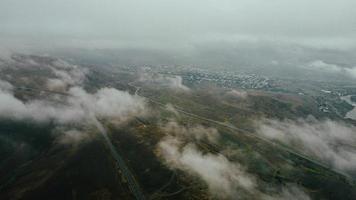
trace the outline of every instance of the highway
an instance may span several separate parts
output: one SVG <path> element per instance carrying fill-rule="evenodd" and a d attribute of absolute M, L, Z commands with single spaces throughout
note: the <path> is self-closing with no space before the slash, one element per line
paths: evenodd
<path fill-rule="evenodd" d="M 143 200 L 146 198 L 141 190 L 139 185 L 131 172 L 127 166 L 124 160 L 118 152 L 112 143 L 108 135 L 106 130 L 101 123 L 97 120 L 95 116 L 91 116 L 91 118 L 94 124 L 98 129 L 102 135 L 107 145 L 121 172 L 123 176 L 127 182 L 130 190 L 137 200 Z"/>
<path fill-rule="evenodd" d="M 209 122 L 216 125 L 227 128 L 233 131 L 237 131 L 244 134 L 249 137 L 255 138 L 269 144 L 270 145 L 284 151 L 289 153 L 290 154 L 307 161 L 315 165 L 339 175 L 344 178 L 348 181 L 351 182 L 356 182 L 350 176 L 338 170 L 331 168 L 328 166 L 320 162 L 310 158 L 307 156 L 297 152 L 293 149 L 263 137 L 256 134 L 252 133 L 252 131 L 236 127 L 225 123 L 194 114 L 177 107 L 173 105 L 176 111 L 183 114 L 196 119 L 203 121 Z M 142 91 L 141 87 L 138 87 L 132 84 L 132 82 L 128 84 L 128 85 L 135 88 L 136 89 L 135 94 L 136 95 L 140 96 L 159 106 L 163 109 L 167 109 L 165 104 L 162 103 L 148 97 L 138 94 L 139 89 L 140 90 Z"/>
<path fill-rule="evenodd" d="M 295 150 L 268 139 L 255 134 L 251 131 L 240 128 L 218 121 L 197 115 L 184 110 L 173 105 L 178 112 L 193 118 L 204 121 L 209 122 L 216 125 L 227 128 L 231 130 L 236 131 L 243 133 L 249 137 L 255 138 L 265 142 L 273 146 L 289 153 L 297 157 L 307 161 L 316 165 L 323 168 L 333 172 L 343 177 L 349 181 L 354 182 L 354 180 L 348 175 L 338 170 L 333 169 L 322 163 L 313 159 L 312 159 L 307 156 L 297 152 Z M 130 189 L 134 194 L 137 199 L 145 198 L 140 191 L 139 187 L 132 174 L 124 163 L 125 163 L 121 157 L 117 152 L 111 141 L 107 135 L 106 130 L 102 126 L 100 122 L 95 118 L 94 123 L 100 131 L 118 164 L 125 177 L 127 177 Z M 128 85 L 135 88 L 135 95 L 138 95 L 159 106 L 163 109 L 167 109 L 165 104 L 139 94 L 140 89 L 142 91 L 141 87 L 135 86 L 131 81 Z M 70 94 L 66 93 L 59 92 L 47 90 L 42 90 L 34 88 L 22 87 L 16 87 L 15 89 L 25 90 L 31 92 L 38 91 L 46 92 L 63 95 L 71 96 Z"/>
<path fill-rule="evenodd" d="M 105 142 L 109 149 L 122 175 L 127 182 L 129 188 L 135 199 L 140 200 L 145 200 L 145 197 L 138 183 L 129 169 L 121 155 L 119 154 L 110 139 L 106 130 L 103 126 L 101 122 L 99 122 L 95 115 L 91 112 L 85 104 L 80 105 L 82 108 L 86 113 L 89 118 L 99 131 L 103 137 Z M 73 97 L 73 95 L 64 92 L 60 92 L 49 90 L 44 90 L 35 88 L 25 87 L 14 87 L 15 90 L 17 90 L 29 92 L 43 92 L 56 94 Z"/>

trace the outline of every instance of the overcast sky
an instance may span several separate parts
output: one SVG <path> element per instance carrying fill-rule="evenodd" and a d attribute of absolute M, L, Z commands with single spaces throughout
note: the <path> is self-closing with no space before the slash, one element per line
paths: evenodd
<path fill-rule="evenodd" d="M 229 41 L 252 40 L 272 40 L 298 42 L 311 44 L 347 47 L 354 46 L 356 42 L 356 0 L 350 0 L 201 0 L 68 0 L 0 0 L 0 34 L 3 38 L 11 36 L 33 41 L 60 41 L 64 40 L 95 44 L 99 46 L 112 45 L 140 45 L 144 46 L 165 45 L 189 46 L 195 43 L 224 40 Z"/>

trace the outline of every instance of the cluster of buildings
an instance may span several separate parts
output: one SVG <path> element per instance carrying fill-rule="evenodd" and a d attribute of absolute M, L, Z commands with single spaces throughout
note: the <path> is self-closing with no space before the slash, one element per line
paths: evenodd
<path fill-rule="evenodd" d="M 247 89 L 264 89 L 269 88 L 273 85 L 273 81 L 266 77 L 261 76 L 253 74 L 237 74 L 229 72 L 212 73 L 200 72 L 189 72 L 182 75 L 183 79 L 185 79 L 183 80 L 193 84 L 198 84 L 204 82 L 211 82 L 216 84 L 224 88 L 235 88 L 235 87 Z"/>

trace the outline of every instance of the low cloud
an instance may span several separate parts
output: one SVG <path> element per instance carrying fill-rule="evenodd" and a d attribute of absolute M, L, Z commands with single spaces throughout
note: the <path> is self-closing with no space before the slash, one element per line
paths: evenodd
<path fill-rule="evenodd" d="M 287 185 L 287 186 L 282 188 L 282 192 L 281 193 L 270 197 L 266 197 L 265 199 L 269 200 L 310 200 L 311 198 L 303 191 L 297 186 L 293 185 Z"/>
<path fill-rule="evenodd" d="M 220 137 L 218 131 L 214 128 L 209 127 L 205 127 L 201 125 L 197 125 L 189 127 L 185 127 L 180 125 L 176 122 L 175 121 L 171 121 L 161 126 L 161 128 L 166 134 L 177 137 L 182 139 L 185 138 L 193 139 L 196 141 L 206 140 L 212 143 L 217 143 Z"/>
<path fill-rule="evenodd" d="M 76 145 L 80 143 L 89 139 L 89 135 L 87 133 L 76 130 L 67 130 L 69 131 L 65 131 L 57 138 L 58 143 L 66 145 Z"/>
<path fill-rule="evenodd" d="M 245 167 L 237 162 L 231 161 L 221 154 L 205 153 L 200 150 L 196 144 L 197 140 L 205 139 L 210 141 L 217 142 L 218 133 L 216 129 L 207 128 L 202 126 L 190 127 L 185 127 L 180 125 L 176 122 L 169 122 L 160 128 L 167 134 L 158 144 L 157 147 L 158 156 L 162 158 L 164 163 L 171 169 L 180 169 L 192 175 L 199 177 L 203 182 L 207 184 L 209 191 L 212 195 L 220 199 L 255 199 L 278 200 L 287 199 L 310 200 L 309 196 L 299 187 L 294 185 L 286 185 L 280 188 L 271 188 L 276 192 L 273 194 L 267 194 L 261 191 L 258 184 L 260 180 L 254 175 L 248 172 Z M 195 142 L 191 139 L 195 139 Z"/>
<path fill-rule="evenodd" d="M 0 80 L 0 91 L 4 92 L 8 92 L 12 91 L 13 87 L 10 83 L 6 81 Z"/>
<path fill-rule="evenodd" d="M 67 63 L 64 61 L 60 60 L 56 60 L 53 64 L 51 68 L 53 73 L 55 74 L 58 79 L 69 85 L 77 85 L 81 84 L 84 80 L 87 73 L 87 70 L 76 65 L 72 65 Z"/>
<path fill-rule="evenodd" d="M 80 87 L 74 87 L 69 90 L 69 92 L 73 97 L 68 100 L 72 105 L 76 105 L 77 107 L 85 105 L 97 118 L 114 118 L 121 121 L 125 120 L 129 117 L 138 115 L 142 115 L 146 113 L 146 106 L 144 98 L 136 95 L 132 95 L 125 91 L 121 91 L 113 88 L 102 88 L 92 95 L 88 93 Z"/>
<path fill-rule="evenodd" d="M 174 90 L 183 91 L 190 91 L 190 88 L 186 86 L 183 84 L 183 80 L 181 76 L 168 76 L 160 74 L 142 73 L 141 72 L 139 79 L 140 82 L 144 82 L 147 84 L 149 84 L 158 85 L 162 87 L 166 87 Z"/>
<path fill-rule="evenodd" d="M 179 113 L 174 106 L 175 105 L 173 105 L 169 103 L 165 105 L 166 110 L 172 113 L 176 116 L 178 117 L 181 115 Z"/>
<path fill-rule="evenodd" d="M 47 82 L 47 87 L 49 90 L 60 91 L 65 91 L 67 87 L 68 84 L 62 80 L 57 78 L 53 78 L 55 79 L 48 79 Z"/>
<path fill-rule="evenodd" d="M 85 68 L 70 64 L 65 61 L 60 59 L 56 59 L 56 60 L 50 63 L 49 67 L 52 71 L 56 78 L 48 79 L 47 83 L 47 87 L 50 89 L 55 90 L 64 90 L 69 86 L 81 85 L 84 81 L 88 72 L 89 71 Z"/>
<path fill-rule="evenodd" d="M 44 75 L 47 80 L 47 88 L 53 90 L 64 90 L 70 87 L 80 85 L 83 83 L 86 78 L 88 71 L 86 68 L 76 65 L 71 64 L 61 59 L 48 56 L 41 56 L 18 54 L 13 54 L 5 58 L 0 62 L 1 68 L 7 68 L 11 70 L 15 73 L 22 70 L 34 70 L 36 76 L 39 75 L 35 70 L 41 70 L 40 74 Z"/>
<path fill-rule="evenodd" d="M 57 98 L 55 102 L 49 98 L 35 99 L 30 99 L 25 102 L 17 98 L 12 90 L 13 86 L 10 83 L 0 80 L 0 118 L 8 118 L 16 120 L 31 120 L 39 123 L 44 122 L 53 121 L 59 124 L 67 124 L 88 122 L 88 111 L 98 118 L 114 119 L 118 121 L 123 121 L 135 115 L 139 115 L 145 113 L 145 101 L 142 97 L 130 95 L 128 92 L 117 90 L 113 88 L 102 88 L 93 93 L 88 93 L 82 88 L 82 84 L 86 78 L 88 70 L 80 66 L 71 64 L 63 60 L 47 56 L 42 56 L 15 54 L 6 59 L 6 66 L 16 74 L 22 70 L 34 70 L 36 76 L 38 70 L 41 70 L 44 80 L 47 80 L 47 88 L 68 95 Z M 29 75 L 24 78 L 31 80 L 35 79 Z M 43 88 L 36 88 L 40 90 Z"/>
<path fill-rule="evenodd" d="M 227 95 L 238 98 L 243 99 L 247 98 L 248 94 L 246 91 L 240 90 L 236 90 L 234 89 L 232 90 L 228 92 L 227 91 Z"/>
<path fill-rule="evenodd" d="M 181 147 L 182 143 L 177 138 L 171 137 L 167 137 L 158 144 L 161 155 L 170 167 L 183 170 L 200 177 L 208 186 L 211 193 L 223 198 L 231 198 L 238 195 L 237 192 L 237 188 L 249 191 L 253 189 L 256 185 L 254 178 L 246 173 L 242 167 L 239 164 L 230 162 L 222 155 L 216 155 L 208 153 L 204 154 L 198 150 L 195 145 L 191 144 Z"/>
<path fill-rule="evenodd" d="M 319 70 L 326 72 L 324 71 L 329 72 L 340 72 L 342 70 L 340 66 L 332 64 L 328 64 L 321 60 L 318 60 L 311 62 L 306 65 L 312 69 Z"/>
<path fill-rule="evenodd" d="M 17 87 L 30 83 L 30 87 L 37 87 L 25 92 L 35 92 L 41 94 L 41 90 L 49 89 L 55 92 L 61 92 L 61 96 L 55 93 L 52 95 L 38 95 L 42 98 L 29 98 L 26 94 L 24 99 L 22 99 L 22 92 L 15 91 L 13 86 L 8 82 L 0 80 L 0 119 L 8 119 L 20 121 L 27 121 L 35 123 L 46 123 L 53 122 L 56 126 L 55 131 L 59 127 L 65 127 L 65 130 L 60 129 L 57 141 L 61 144 L 67 144 L 76 145 L 80 142 L 89 138 L 83 131 L 71 130 L 74 127 L 98 126 L 102 127 L 100 120 L 107 120 L 119 124 L 131 119 L 135 116 L 147 114 L 145 98 L 135 95 L 130 95 L 128 92 L 106 87 L 98 89 L 95 93 L 88 93 L 82 86 L 86 78 L 88 70 L 80 66 L 70 64 L 63 60 L 47 56 L 37 56 L 16 54 L 2 60 L 4 61 L 1 65 L 14 74 L 14 77 L 5 77 L 11 82 L 18 84 Z M 18 83 L 19 79 L 27 81 Z M 37 85 L 47 83 L 43 87 Z M 29 73 L 20 73 L 24 71 Z"/>
<path fill-rule="evenodd" d="M 145 102 L 143 98 L 131 95 L 127 92 L 120 91 L 112 88 L 103 88 L 92 94 L 88 93 L 83 89 L 79 87 L 73 87 L 68 90 L 68 96 L 62 103 L 54 102 L 47 100 L 32 100 L 27 102 L 23 102 L 15 97 L 10 91 L 0 91 L 0 117 L 4 118 L 8 118 L 16 120 L 32 120 L 36 122 L 47 122 L 51 120 L 60 124 L 80 123 L 84 120 L 88 120 L 87 109 L 89 109 L 97 118 L 115 118 L 115 120 L 123 121 L 132 117 L 135 115 L 140 115 L 145 113 Z"/>
<path fill-rule="evenodd" d="M 348 76 L 352 78 L 356 78 L 356 67 L 346 68 L 348 67 L 342 67 L 338 65 L 334 64 L 328 64 L 321 60 L 317 60 L 307 64 L 307 68 L 310 69 L 315 70 L 322 73 L 336 73 Z"/>
<path fill-rule="evenodd" d="M 170 87 L 174 89 L 179 89 L 185 91 L 189 91 L 190 89 L 186 86 L 183 84 L 183 80 L 181 76 L 176 76 L 172 77 L 166 77 L 166 78 L 168 81 L 169 88 Z"/>
<path fill-rule="evenodd" d="M 313 157 L 333 167 L 333 168 L 345 171 L 356 171 L 356 127 L 339 122 L 328 120 L 318 121 L 314 119 L 300 119 L 296 121 L 288 120 L 274 120 L 266 119 L 261 121 L 257 122 L 258 134 L 268 138 L 280 141 L 294 148 L 295 150 Z"/>

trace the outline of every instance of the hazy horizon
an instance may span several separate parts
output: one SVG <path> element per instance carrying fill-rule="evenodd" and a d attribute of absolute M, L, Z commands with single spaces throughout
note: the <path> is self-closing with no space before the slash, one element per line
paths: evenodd
<path fill-rule="evenodd" d="M 356 13 L 352 11 L 356 6 L 356 2 L 351 0 L 330 1 L 314 0 L 289 1 L 283 0 L 266 1 L 258 0 L 209 0 L 179 1 L 167 0 L 140 1 L 88 0 L 55 0 L 50 2 L 43 0 L 24 1 L 14 0 L 5 0 L 0 2 L 0 50 L 1 54 L 26 53 L 52 54 L 71 52 L 72 55 L 79 54 L 85 58 L 95 57 L 121 65 L 185 65 L 213 69 L 240 70 L 282 77 L 297 77 L 332 80 L 336 79 L 353 81 L 356 77 Z"/>
<path fill-rule="evenodd" d="M 233 43 L 246 42 L 259 43 L 265 41 L 303 45 L 312 47 L 338 49 L 352 49 L 356 47 L 356 13 L 352 11 L 356 6 L 356 2 L 352 0 L 329 1 L 313 0 L 288 1 L 284 0 L 265 1 L 259 0 L 210 0 L 206 1 L 200 0 L 188 1 L 190 0 L 175 1 L 171 0 L 135 1 L 119 0 L 121 1 L 107 0 L 102 1 L 94 0 L 55 0 L 51 1 L 39 0 L 26 1 L 14 0 L 2 0 L 0 4 L 0 38 L 7 39 L 11 45 L 11 37 L 14 42 L 19 41 L 26 45 L 41 46 L 47 44 L 57 47 L 116 48 L 157 48 L 180 49 L 191 49 L 198 45 L 219 42 Z"/>

